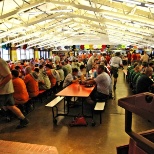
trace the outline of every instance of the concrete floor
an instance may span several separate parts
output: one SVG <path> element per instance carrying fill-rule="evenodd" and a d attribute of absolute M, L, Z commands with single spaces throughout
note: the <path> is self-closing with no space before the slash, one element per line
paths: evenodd
<path fill-rule="evenodd" d="M 124 128 L 124 124 L 125 114 L 123 109 L 116 104 L 118 104 L 117 99 L 131 95 L 131 91 L 128 85 L 124 79 L 122 70 L 120 70 L 118 79 L 117 88 L 114 95 L 115 99 L 109 100 L 106 106 L 105 111 L 102 115 L 102 125 L 99 124 L 99 115 L 95 115 L 96 126 L 94 127 L 91 126 L 90 119 L 87 119 L 88 123 L 88 127 L 70 127 L 69 123 L 72 119 L 71 117 L 63 118 L 61 117 L 57 120 L 59 121 L 57 126 L 53 126 L 51 110 L 52 109 L 45 107 L 45 103 L 39 104 L 34 111 L 27 116 L 31 123 L 25 128 L 19 130 L 15 129 L 15 128 L 19 121 L 15 119 L 11 123 L 6 123 L 2 117 L 0 120 L 0 139 L 4 140 L 15 141 L 38 144 L 53 146 L 57 147 L 59 154 L 116 154 L 116 147 L 122 145 L 128 144 L 129 140 L 129 136 L 125 133 Z M 139 132 L 150 129 L 154 128 L 154 124 L 151 123 L 137 116 L 133 115 L 133 127 L 134 131 Z M 74 109 L 74 111 L 79 109 Z"/>

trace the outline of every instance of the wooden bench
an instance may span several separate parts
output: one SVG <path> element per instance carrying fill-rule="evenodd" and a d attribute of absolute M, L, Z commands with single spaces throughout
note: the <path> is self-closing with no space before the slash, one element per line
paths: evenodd
<path fill-rule="evenodd" d="M 53 108 L 52 109 L 53 121 L 54 124 L 58 123 L 57 122 L 56 118 L 58 115 L 58 109 L 56 105 L 64 99 L 64 97 L 57 96 L 57 97 L 50 102 L 46 105 L 44 106 L 49 107 Z M 56 114 L 55 116 L 54 109 L 55 107 L 56 109 Z M 65 104 L 64 105 L 65 107 Z M 64 110 L 65 112 L 65 109 Z"/>
<path fill-rule="evenodd" d="M 124 78 L 125 79 L 127 79 L 127 70 L 123 70 Z"/>
<path fill-rule="evenodd" d="M 100 115 L 100 125 L 102 122 L 102 111 L 104 111 L 105 106 L 105 102 L 97 102 L 95 106 L 94 111 L 99 111 Z"/>

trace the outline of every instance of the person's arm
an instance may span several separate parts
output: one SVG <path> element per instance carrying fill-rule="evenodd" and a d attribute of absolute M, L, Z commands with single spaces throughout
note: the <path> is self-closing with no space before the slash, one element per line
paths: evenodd
<path fill-rule="evenodd" d="M 143 54 L 140 59 L 140 61 L 143 61 Z"/>
<path fill-rule="evenodd" d="M 123 67 L 123 63 L 121 57 L 120 59 L 120 65 L 119 63 L 120 67 L 124 68 Z"/>
<path fill-rule="evenodd" d="M 84 81 L 85 79 L 83 73 L 80 77 L 81 81 Z"/>
<path fill-rule="evenodd" d="M 11 72 L 10 74 L 9 74 L 3 78 L 1 82 L 0 83 L 0 87 L 3 86 L 9 82 L 12 78 Z"/>
<path fill-rule="evenodd" d="M 79 82 L 79 79 L 78 78 L 71 81 L 73 83 Z"/>
<path fill-rule="evenodd" d="M 88 84 L 91 85 L 96 84 L 95 80 L 93 79 L 90 80 L 81 82 L 84 84 Z"/>

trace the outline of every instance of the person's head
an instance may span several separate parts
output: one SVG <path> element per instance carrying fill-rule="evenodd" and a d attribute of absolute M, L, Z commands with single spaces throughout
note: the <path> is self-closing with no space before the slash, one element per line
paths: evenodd
<path fill-rule="evenodd" d="M 120 56 L 120 52 L 116 52 L 115 55 L 116 56 Z"/>
<path fill-rule="evenodd" d="M 143 62 L 142 65 L 144 67 L 148 67 L 148 63 L 147 62 Z"/>
<path fill-rule="evenodd" d="M 52 69 L 52 65 L 48 64 L 46 64 L 45 67 L 46 70 L 48 70 Z"/>
<path fill-rule="evenodd" d="M 62 69 L 62 66 L 61 65 L 57 65 L 56 68 L 56 70 L 58 70 Z"/>
<path fill-rule="evenodd" d="M 154 63 L 152 62 L 149 63 L 149 67 L 150 67 L 154 68 Z"/>
<path fill-rule="evenodd" d="M 140 72 L 140 66 L 138 64 L 135 68 L 135 72 Z"/>
<path fill-rule="evenodd" d="M 134 64 L 134 69 L 138 64 L 136 61 Z"/>
<path fill-rule="evenodd" d="M 39 65 L 39 69 L 43 69 L 43 65 Z"/>
<path fill-rule="evenodd" d="M 151 67 L 147 67 L 145 70 L 145 74 L 148 76 L 152 76 L 153 70 L 153 68 Z"/>
<path fill-rule="evenodd" d="M 97 57 L 97 53 L 94 53 L 93 56 L 96 57 Z"/>
<path fill-rule="evenodd" d="M 40 65 L 36 64 L 35 63 L 35 67 L 38 67 Z"/>
<path fill-rule="evenodd" d="M 81 65 L 80 68 L 81 72 L 84 68 L 85 70 L 85 66 L 83 65 Z"/>
<path fill-rule="evenodd" d="M 97 73 L 100 74 L 105 71 L 105 69 L 104 65 L 99 65 L 97 69 Z"/>
<path fill-rule="evenodd" d="M 78 74 L 78 69 L 77 68 L 73 68 L 72 70 L 72 74 L 73 76 L 77 76 Z"/>
<path fill-rule="evenodd" d="M 34 72 L 39 73 L 39 68 L 35 68 L 34 71 Z"/>
<path fill-rule="evenodd" d="M 15 70 L 20 71 L 21 71 L 21 70 L 20 66 L 15 66 Z"/>
<path fill-rule="evenodd" d="M 27 66 L 25 69 L 25 73 L 26 75 L 31 73 L 32 69 L 30 66 Z"/>
<path fill-rule="evenodd" d="M 68 60 L 66 58 L 64 61 L 64 65 L 67 65 L 68 64 Z"/>
<path fill-rule="evenodd" d="M 19 77 L 19 72 L 15 69 L 11 71 L 11 72 L 13 79 Z"/>
<path fill-rule="evenodd" d="M 98 63 L 99 61 L 100 60 L 96 58 L 94 61 L 94 63 Z"/>

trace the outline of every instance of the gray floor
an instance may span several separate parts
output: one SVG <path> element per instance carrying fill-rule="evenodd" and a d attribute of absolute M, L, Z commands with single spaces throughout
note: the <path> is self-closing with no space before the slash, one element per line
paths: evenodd
<path fill-rule="evenodd" d="M 38 105 L 34 111 L 27 115 L 31 123 L 25 128 L 17 130 L 15 128 L 19 121 L 15 119 L 11 123 L 6 123 L 2 117 L 0 120 L 0 139 L 14 141 L 34 143 L 36 144 L 51 145 L 57 147 L 59 154 L 116 154 L 116 147 L 122 145 L 128 144 L 129 140 L 129 136 L 125 133 L 124 128 L 124 121 L 125 113 L 123 109 L 116 104 L 118 104 L 117 100 L 120 98 L 130 96 L 131 92 L 128 85 L 124 79 L 123 76 L 122 70 L 120 70 L 119 73 L 117 88 L 114 95 L 115 99 L 109 100 L 106 106 L 105 111 L 102 115 L 102 125 L 99 124 L 99 115 L 95 115 L 96 126 L 94 127 L 91 126 L 90 119 L 87 119 L 88 123 L 88 127 L 70 127 L 69 124 L 72 119 L 71 117 L 64 118 L 60 117 L 58 120 L 58 125 L 54 126 L 52 122 L 52 116 L 50 108 L 45 107 L 45 103 Z M 151 123 L 133 114 L 133 129 L 138 132 L 154 128 L 154 124 Z M 76 109 L 74 107 L 73 111 L 77 110 L 78 106 Z"/>

